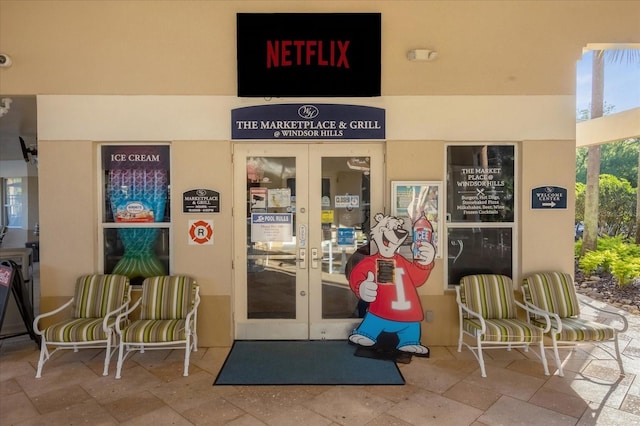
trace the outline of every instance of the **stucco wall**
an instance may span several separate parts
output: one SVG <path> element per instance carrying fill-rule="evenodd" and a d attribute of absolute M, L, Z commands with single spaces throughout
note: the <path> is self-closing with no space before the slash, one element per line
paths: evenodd
<path fill-rule="evenodd" d="M 575 90 L 575 63 L 581 56 L 581 48 L 589 42 L 636 42 L 640 4 L 629 1 L 382 1 L 134 1 L 70 1 L 0 0 L 0 51 L 12 56 L 15 65 L 1 72 L 0 92 L 14 94 L 202 94 L 235 95 L 235 13 L 241 12 L 382 12 L 382 95 L 468 95 L 497 94 L 510 95 L 573 94 Z M 407 50 L 428 47 L 439 52 L 438 60 L 433 62 L 411 62 L 406 59 Z"/>
<path fill-rule="evenodd" d="M 158 141 L 171 143 L 172 197 L 176 201 L 185 190 L 205 185 L 221 192 L 221 213 L 214 215 L 215 245 L 204 247 L 188 246 L 186 233 L 189 216 L 182 214 L 180 202 L 172 205 L 174 272 L 193 274 L 202 286 L 203 305 L 199 329 L 201 346 L 227 345 L 231 338 L 233 284 L 231 271 L 232 211 L 230 111 L 234 107 L 264 104 L 270 100 L 236 98 L 235 13 L 240 12 L 382 12 L 382 98 L 330 99 L 334 102 L 377 106 L 387 110 L 387 189 L 392 180 L 444 180 L 444 143 L 513 141 L 519 144 L 521 207 L 518 266 L 521 273 L 547 268 L 573 270 L 573 193 L 575 146 L 575 65 L 585 44 L 596 41 L 625 42 L 637 38 L 640 3 L 619 1 L 522 1 L 516 2 L 494 1 L 270 1 L 151 2 L 145 1 L 0 1 L 0 51 L 13 57 L 13 67 L 0 70 L 0 93 L 38 95 L 39 170 L 42 304 L 44 309 L 71 292 L 75 276 L 98 268 L 97 218 L 100 193 L 96 143 L 114 141 Z M 443 261 L 437 261 L 432 280 L 420 291 L 426 309 L 434 305 L 435 323 L 425 325 L 425 343 L 450 344 L 456 325 L 453 296 L 444 290 Z M 547 183 L 569 188 L 569 208 L 557 211 L 530 211 L 530 189 Z M 408 49 L 431 48 L 440 52 L 434 62 L 411 62 L 406 59 Z M 277 99 L 270 102 L 296 102 L 291 99 Z"/>

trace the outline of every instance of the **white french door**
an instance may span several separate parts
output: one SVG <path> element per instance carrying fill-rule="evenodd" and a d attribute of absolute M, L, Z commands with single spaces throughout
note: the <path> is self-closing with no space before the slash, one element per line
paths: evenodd
<path fill-rule="evenodd" d="M 384 146 L 380 143 L 329 143 L 253 144 L 237 143 L 234 147 L 234 320 L 236 339 L 344 339 L 360 321 L 357 299 L 351 291 L 344 273 L 347 259 L 358 248 L 368 243 L 371 216 L 382 209 L 384 194 Z"/>

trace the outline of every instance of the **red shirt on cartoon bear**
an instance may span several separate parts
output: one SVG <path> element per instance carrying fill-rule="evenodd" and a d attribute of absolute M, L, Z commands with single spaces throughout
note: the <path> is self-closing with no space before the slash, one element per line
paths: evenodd
<path fill-rule="evenodd" d="M 358 295 L 360 284 L 367 279 L 369 272 L 373 273 L 378 285 L 376 299 L 370 303 L 368 310 L 373 314 L 382 318 L 395 321 L 408 322 L 422 321 L 424 316 L 416 288 L 424 284 L 428 278 L 433 268 L 433 263 L 425 265 L 410 261 L 400 255 L 396 254 L 391 258 L 386 258 L 376 254 L 365 258 L 356 265 L 351 273 L 349 280 L 351 289 Z M 395 270 L 393 274 L 393 282 L 380 283 L 376 276 L 378 259 L 385 261 L 395 261 Z"/>

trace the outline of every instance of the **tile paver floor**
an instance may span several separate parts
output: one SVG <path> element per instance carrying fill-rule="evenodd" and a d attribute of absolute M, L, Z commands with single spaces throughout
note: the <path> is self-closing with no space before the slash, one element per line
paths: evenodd
<path fill-rule="evenodd" d="M 111 361 L 110 376 L 101 376 L 104 351 L 87 349 L 76 353 L 65 351 L 56 355 L 45 365 L 42 379 L 35 379 L 38 352 L 34 342 L 25 336 L 0 340 L 0 425 L 104 425 L 119 424 L 142 425 L 319 425 L 557 425 L 640 425 L 640 317 L 628 313 L 629 330 L 619 337 L 626 374 L 621 377 L 610 347 L 581 346 L 577 349 L 563 351 L 565 377 L 557 376 L 551 353 L 547 355 L 552 375 L 544 376 L 540 362 L 534 356 L 519 350 L 490 350 L 485 352 L 488 378 L 482 378 L 475 357 L 465 348 L 459 354 L 454 347 L 432 347 L 431 359 L 415 358 L 408 364 L 398 364 L 407 383 L 403 386 L 213 386 L 213 382 L 230 348 L 201 348 L 193 354 L 189 377 L 182 377 L 182 351 L 153 351 L 135 355 L 125 362 L 122 380 L 115 380 L 115 360 Z"/>

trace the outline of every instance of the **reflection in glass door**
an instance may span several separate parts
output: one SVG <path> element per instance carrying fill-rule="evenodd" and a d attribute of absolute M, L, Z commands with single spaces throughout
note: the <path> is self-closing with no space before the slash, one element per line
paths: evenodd
<path fill-rule="evenodd" d="M 346 280 L 347 262 L 355 250 L 367 248 L 372 205 L 381 209 L 383 195 L 382 176 L 382 145 L 355 144 L 350 147 L 330 144 L 251 145 L 237 144 L 234 150 L 234 183 L 243 187 L 234 192 L 235 239 L 234 274 L 236 339 L 344 339 L 360 320 L 363 313 Z M 247 241 L 244 246 L 237 245 L 239 241 Z"/>
<path fill-rule="evenodd" d="M 357 250 L 368 250 L 368 240 L 370 231 L 372 174 L 372 152 L 365 148 L 360 152 L 340 152 L 336 150 L 327 153 L 322 145 L 312 145 L 310 149 L 310 156 L 315 159 L 310 165 L 310 170 L 314 176 L 321 176 L 321 182 L 312 183 L 310 190 L 312 200 L 320 200 L 319 212 L 310 218 L 310 225 L 318 239 L 320 261 L 317 269 L 312 266 L 310 272 L 312 283 L 317 284 L 316 294 L 322 296 L 310 308 L 310 332 L 313 338 L 346 338 L 350 331 L 360 322 L 364 312 L 357 298 L 350 289 L 346 276 L 349 271 L 348 261 Z M 373 169 L 381 168 L 382 164 L 376 164 Z M 382 186 L 377 191 L 383 193 Z M 311 258 L 315 258 L 312 248 Z"/>
<path fill-rule="evenodd" d="M 247 157 L 247 207 L 246 216 L 248 225 L 247 232 L 247 318 L 252 319 L 296 319 L 296 263 L 298 259 L 296 254 L 295 207 L 296 157 L 263 157 Z"/>

